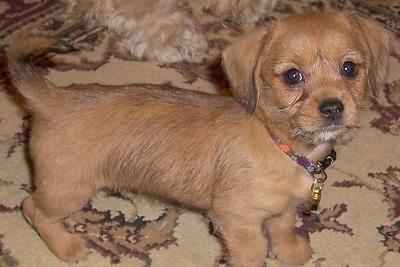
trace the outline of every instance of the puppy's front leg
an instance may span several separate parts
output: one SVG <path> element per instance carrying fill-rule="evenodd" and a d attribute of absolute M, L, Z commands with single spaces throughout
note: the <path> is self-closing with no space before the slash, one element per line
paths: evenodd
<path fill-rule="evenodd" d="M 252 267 L 260 267 L 264 266 L 267 252 L 267 245 L 262 233 L 261 220 L 255 216 L 247 214 L 237 215 L 225 214 L 223 219 L 216 217 L 218 224 L 218 229 L 221 233 L 225 241 L 225 244 L 228 250 L 229 256 L 228 260 L 229 266 L 236 267 L 241 267 L 245 266 Z"/>
<path fill-rule="evenodd" d="M 312 257 L 312 249 L 310 246 L 309 242 L 306 238 L 295 233 L 294 228 L 296 220 L 296 209 L 293 207 L 285 210 L 279 215 L 271 218 L 266 221 L 266 228 L 270 246 L 272 253 L 276 255 L 277 259 L 281 262 L 288 265 L 296 265 L 305 263 Z"/>

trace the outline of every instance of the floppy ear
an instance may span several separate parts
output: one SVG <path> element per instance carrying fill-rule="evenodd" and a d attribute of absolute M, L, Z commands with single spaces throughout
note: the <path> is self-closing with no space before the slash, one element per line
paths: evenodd
<path fill-rule="evenodd" d="M 389 32 L 376 22 L 370 19 L 355 15 L 359 29 L 360 28 L 361 33 L 361 37 L 365 43 L 365 46 L 368 58 L 367 67 L 368 80 L 369 86 L 373 92 L 374 96 L 377 96 L 378 90 L 384 83 L 386 79 L 389 56 L 390 56 L 390 37 Z"/>
<path fill-rule="evenodd" d="M 255 111 L 260 95 L 260 89 L 261 87 L 259 59 L 265 48 L 269 27 L 260 27 L 248 34 L 238 39 L 223 52 L 222 57 L 222 64 L 231 86 L 231 90 L 236 99 L 247 108 L 248 112 L 252 113 Z"/>

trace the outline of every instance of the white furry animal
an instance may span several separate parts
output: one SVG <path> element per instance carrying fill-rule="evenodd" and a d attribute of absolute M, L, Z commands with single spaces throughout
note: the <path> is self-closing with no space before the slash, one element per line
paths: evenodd
<path fill-rule="evenodd" d="M 207 39 L 199 22 L 182 8 L 183 0 L 64 0 L 68 5 L 70 14 L 83 18 L 88 24 L 105 27 L 119 36 L 119 42 L 135 59 L 153 59 L 167 63 L 180 61 L 205 52 L 208 47 Z M 276 4 L 276 0 L 190 0 L 203 2 L 203 9 L 222 19 L 230 19 L 239 23 L 254 22 L 268 15 Z"/>

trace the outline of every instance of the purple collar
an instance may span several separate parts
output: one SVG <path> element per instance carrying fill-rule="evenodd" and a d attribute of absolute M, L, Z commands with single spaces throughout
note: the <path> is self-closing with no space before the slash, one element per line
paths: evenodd
<path fill-rule="evenodd" d="M 317 210 L 321 197 L 321 193 L 323 185 L 327 178 L 325 171 L 336 159 L 336 153 L 334 149 L 332 149 L 329 155 L 322 160 L 315 163 L 310 160 L 305 156 L 299 153 L 292 150 L 289 145 L 283 142 L 268 128 L 267 129 L 269 134 L 277 146 L 294 161 L 305 169 L 310 173 L 313 178 L 313 184 L 311 188 L 311 192 L 309 200 L 310 204 L 307 213 L 311 210 Z"/>
<path fill-rule="evenodd" d="M 324 171 L 327 168 L 336 160 L 336 153 L 333 148 L 330 153 L 322 160 L 315 163 L 310 160 L 305 156 L 299 153 L 292 150 L 289 145 L 283 142 L 268 128 L 267 129 L 269 134 L 277 146 L 294 161 L 308 171 L 313 177 L 315 181 L 321 183 L 325 181 L 327 177 Z"/>

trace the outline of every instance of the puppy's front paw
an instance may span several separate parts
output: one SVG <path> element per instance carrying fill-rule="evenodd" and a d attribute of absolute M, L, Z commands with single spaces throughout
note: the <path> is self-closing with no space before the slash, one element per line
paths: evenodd
<path fill-rule="evenodd" d="M 275 245 L 272 249 L 272 253 L 276 256 L 277 260 L 281 262 L 286 265 L 298 265 L 306 263 L 307 261 L 311 259 L 313 251 L 307 239 L 301 236 L 297 235 L 289 242 L 282 242 Z"/>

